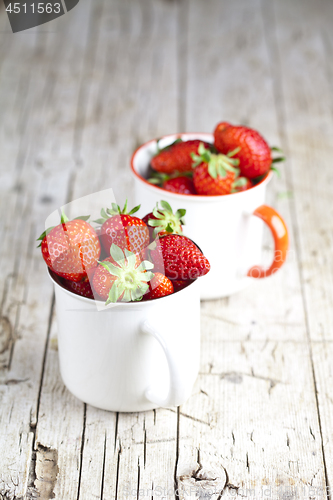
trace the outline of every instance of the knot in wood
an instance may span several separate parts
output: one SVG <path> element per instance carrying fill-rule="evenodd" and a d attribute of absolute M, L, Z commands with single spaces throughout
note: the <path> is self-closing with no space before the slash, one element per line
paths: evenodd
<path fill-rule="evenodd" d="M 213 465 L 204 466 L 197 464 L 193 467 L 189 467 L 180 474 L 178 478 L 178 494 L 180 500 L 191 498 L 192 499 L 205 499 L 209 500 L 213 498 L 218 498 L 226 485 L 227 477 L 224 468 Z"/>

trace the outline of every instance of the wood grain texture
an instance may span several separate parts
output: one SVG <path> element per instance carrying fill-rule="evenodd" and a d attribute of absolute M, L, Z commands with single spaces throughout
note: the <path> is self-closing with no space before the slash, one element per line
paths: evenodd
<path fill-rule="evenodd" d="M 4 10 L 0 14 L 0 107 L 0 257 L 0 499 L 138 499 L 255 498 L 327 498 L 325 490 L 333 481 L 331 360 L 332 302 L 331 227 L 331 195 L 333 39 L 331 32 L 333 9 L 331 2 L 237 0 L 177 1 L 161 0 L 85 0 L 64 17 L 26 33 L 11 35 Z M 255 282 L 252 287 L 230 298 L 206 302 L 201 305 L 202 344 L 200 373 L 190 399 L 181 407 L 141 413 L 119 414 L 95 409 L 78 401 L 64 386 L 58 369 L 57 332 L 52 289 L 34 240 L 43 231 L 46 215 L 70 200 L 111 187 L 119 204 L 133 197 L 128 161 L 135 147 L 150 138 L 177 131 L 211 131 L 220 120 L 246 124 L 261 131 L 271 144 L 283 145 L 289 159 L 281 168 L 281 177 L 272 179 L 267 200 L 284 216 L 291 233 L 291 251 L 284 269 L 272 278 Z M 264 258 L 268 263 L 273 252 L 270 235 L 265 233 Z"/>
<path fill-rule="evenodd" d="M 331 439 L 332 429 L 329 414 L 331 402 L 329 359 L 330 349 L 332 317 L 332 274 L 330 253 L 331 241 L 331 205 L 327 203 L 332 191 L 332 178 L 330 164 L 332 144 L 332 78 L 331 51 L 332 43 L 331 26 L 333 18 L 332 3 L 323 1 L 315 7 L 311 2 L 295 2 L 291 8 L 284 2 L 276 2 L 264 13 L 266 20 L 274 27 L 266 34 L 271 54 L 276 64 L 273 70 L 281 131 L 292 167 L 289 174 L 289 185 L 295 195 L 292 206 L 297 248 L 300 259 L 300 274 L 306 314 L 307 333 L 309 339 L 322 442 L 328 497 L 332 494 L 332 466 Z M 311 16 L 312 23 L 308 24 L 304 22 L 305 16 Z M 321 165 L 318 177 L 315 165 Z M 299 17 L 303 22 L 295 22 Z"/>
<path fill-rule="evenodd" d="M 8 57 L 4 60 L 2 68 L 6 76 L 3 81 L 12 91 L 7 91 L 8 101 L 4 108 L 8 117 L 1 129 L 4 146 L 1 150 L 1 174 L 4 181 L 1 185 L 1 201 L 2 240 L 1 263 L 2 267 L 1 286 L 1 328 L 2 349 L 0 418 L 1 422 L 1 440 L 7 451 L 1 455 L 0 478 L 0 492 L 6 498 L 21 498 L 26 493 L 33 449 L 34 431 L 36 424 L 39 393 L 45 345 L 52 301 L 52 288 L 45 278 L 43 265 L 34 249 L 37 229 L 49 211 L 43 200 L 45 189 L 45 181 L 38 168 L 28 157 L 37 151 L 32 137 L 37 136 L 38 122 L 42 115 L 46 97 L 42 91 L 45 80 L 45 67 L 43 63 L 32 67 L 23 60 L 20 69 L 14 63 L 23 47 L 19 36 L 10 46 Z M 60 175 L 66 183 L 66 175 L 60 168 L 49 173 L 49 180 L 55 184 L 59 183 Z M 32 35 L 26 42 L 26 50 L 34 56 L 36 36 Z M 52 192 L 55 204 L 64 203 L 63 191 Z M 39 304 L 43 296 L 43 306 Z"/>
<path fill-rule="evenodd" d="M 329 41 L 327 28 L 332 22 L 333 10 L 329 2 L 321 2 L 315 10 L 310 2 L 294 2 L 291 8 L 284 1 L 275 3 L 274 8 L 265 10 L 266 22 L 276 27 L 267 34 L 271 52 L 271 59 L 275 61 L 274 75 L 281 130 L 285 138 L 285 146 L 288 150 L 289 164 L 288 183 L 293 193 L 293 208 L 298 249 L 301 267 L 302 285 L 304 293 L 311 340 L 331 340 L 332 309 L 331 304 L 332 274 L 330 255 L 332 206 L 328 201 L 332 192 L 331 158 L 332 154 L 332 99 L 329 58 L 327 53 Z M 303 21 L 308 14 L 313 21 L 309 25 Z M 319 176 L 315 165 L 320 165 Z M 300 22 L 295 21 L 299 16 Z"/>

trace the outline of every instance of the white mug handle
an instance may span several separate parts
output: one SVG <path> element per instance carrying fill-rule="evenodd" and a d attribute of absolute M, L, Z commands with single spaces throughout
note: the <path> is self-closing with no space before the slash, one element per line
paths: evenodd
<path fill-rule="evenodd" d="M 172 349 L 170 345 L 168 345 L 167 341 L 147 320 L 142 323 L 140 330 L 144 333 L 153 336 L 160 344 L 165 354 L 167 361 L 169 370 L 170 384 L 168 395 L 164 400 L 149 387 L 145 390 L 145 395 L 148 400 L 160 407 L 165 407 L 178 406 L 184 402 L 188 395 L 188 388 L 186 388 L 182 380 L 183 378 L 180 374 L 177 364 L 172 353 Z"/>

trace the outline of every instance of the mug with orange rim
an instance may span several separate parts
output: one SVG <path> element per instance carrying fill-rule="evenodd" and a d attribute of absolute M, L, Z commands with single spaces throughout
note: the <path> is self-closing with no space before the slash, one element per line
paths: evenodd
<path fill-rule="evenodd" d="M 141 214 L 149 213 L 159 200 L 166 200 L 173 209 L 186 208 L 186 224 L 183 228 L 184 234 L 194 240 L 200 247 L 210 262 L 212 271 L 200 279 L 200 289 L 201 299 L 214 299 L 228 296 L 246 287 L 255 279 L 265 278 L 272 275 L 282 266 L 286 259 L 289 243 L 287 227 L 283 219 L 275 209 L 265 204 L 266 187 L 272 176 L 272 172 L 268 172 L 261 181 L 249 189 L 227 195 L 209 196 L 180 194 L 170 192 L 148 182 L 146 177 L 151 159 L 160 149 L 170 145 L 179 137 L 184 141 L 197 139 L 210 143 L 214 142 L 212 134 L 204 133 L 185 133 L 165 136 L 160 139 L 154 139 L 140 146 L 134 153 L 131 159 L 131 169 L 135 184 L 135 202 L 141 205 Z M 268 226 L 273 236 L 275 248 L 272 264 L 266 269 L 260 265 L 263 233 L 263 226 L 259 218 Z"/>

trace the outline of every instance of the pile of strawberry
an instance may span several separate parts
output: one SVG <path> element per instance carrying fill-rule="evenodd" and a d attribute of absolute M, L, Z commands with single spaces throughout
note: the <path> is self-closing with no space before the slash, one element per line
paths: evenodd
<path fill-rule="evenodd" d="M 89 217 L 80 217 L 70 221 L 63 213 L 59 225 L 48 229 L 39 237 L 42 255 L 52 274 L 62 286 L 74 293 L 88 298 L 103 299 L 107 304 L 121 301 L 125 302 L 154 299 L 168 295 L 183 289 L 199 277 L 208 273 L 210 265 L 207 259 L 193 242 L 182 234 L 182 227 L 185 210 L 181 208 L 174 213 L 168 203 L 163 201 L 142 219 L 132 216 L 140 207 L 127 211 L 127 201 L 122 211 L 118 205 L 112 204 L 111 208 L 101 210 L 101 218 L 94 222 L 99 226 L 95 229 L 88 221 Z"/>
<path fill-rule="evenodd" d="M 199 140 L 191 140 L 183 142 L 180 138 L 169 146 L 161 150 L 152 158 L 150 166 L 153 171 L 148 180 L 153 184 L 157 185 L 168 191 L 181 194 L 202 195 L 224 195 L 246 190 L 250 188 L 264 178 L 275 162 L 284 161 L 283 157 L 272 158 L 272 152 L 276 151 L 281 152 L 280 148 L 270 148 L 264 138 L 255 130 L 242 126 L 233 126 L 226 122 L 222 122 L 217 125 L 214 132 L 214 144 L 206 143 Z"/>

